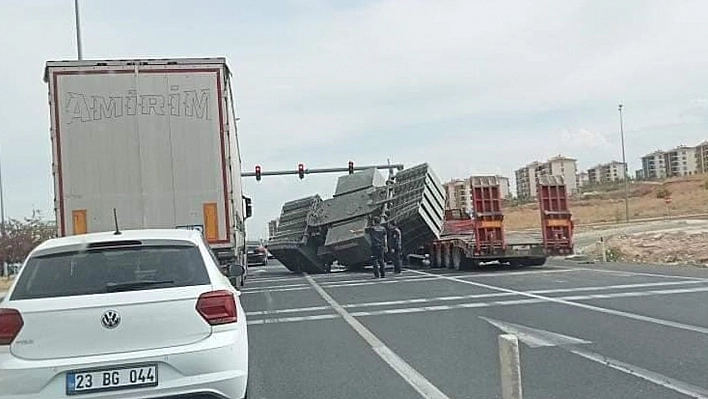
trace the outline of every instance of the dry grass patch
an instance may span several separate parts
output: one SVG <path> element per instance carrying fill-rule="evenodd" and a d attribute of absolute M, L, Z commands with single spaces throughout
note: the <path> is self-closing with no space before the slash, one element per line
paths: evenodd
<path fill-rule="evenodd" d="M 8 289 L 9 289 L 10 285 L 12 284 L 13 280 L 9 280 L 3 277 L 0 277 L 0 291 L 4 291 Z"/>
<path fill-rule="evenodd" d="M 668 180 L 662 183 L 653 182 L 636 184 L 631 187 L 629 205 L 631 219 L 650 218 L 667 216 L 667 211 L 672 216 L 677 216 L 704 213 L 708 213 L 708 176 L 696 176 L 685 178 Z M 569 205 L 576 225 L 603 222 L 622 222 L 625 218 L 624 189 L 618 189 L 590 195 L 596 198 L 572 199 Z M 540 228 L 540 215 L 537 204 L 527 204 L 519 206 L 505 208 L 505 225 L 508 230 L 515 230 Z M 668 191 L 672 201 L 668 209 L 664 199 L 659 197 Z"/>

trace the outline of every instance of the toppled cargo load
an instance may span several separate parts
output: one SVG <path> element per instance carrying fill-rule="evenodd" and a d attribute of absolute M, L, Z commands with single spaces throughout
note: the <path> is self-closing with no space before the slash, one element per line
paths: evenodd
<path fill-rule="evenodd" d="M 404 254 L 417 252 L 422 245 L 439 237 L 443 227 L 445 196 L 442 185 L 428 164 L 422 164 L 412 168 L 403 170 L 396 175 L 393 190 L 394 194 L 392 206 L 390 210 L 390 219 L 402 230 L 402 250 Z"/>
<path fill-rule="evenodd" d="M 358 269 L 371 262 L 369 236 L 363 232 L 380 217 L 393 221 L 400 227 L 403 233 L 403 254 L 415 252 L 423 243 L 439 236 L 443 226 L 444 198 L 442 186 L 430 167 L 424 164 L 400 172 L 387 180 L 374 168 L 339 177 L 333 198 L 323 201 L 317 196 L 289 202 L 284 205 L 276 235 L 269 245 L 269 251 L 291 271 L 322 272 L 328 270 L 334 260 L 350 269 Z"/>
<path fill-rule="evenodd" d="M 275 234 L 268 242 L 268 251 L 291 271 L 296 272 L 321 273 L 326 271 L 326 265 L 318 256 L 318 249 L 321 244 L 321 238 L 308 229 L 307 219 L 313 208 L 317 207 L 322 201 L 320 195 L 316 195 L 284 203 L 280 217 L 280 221 Z"/>

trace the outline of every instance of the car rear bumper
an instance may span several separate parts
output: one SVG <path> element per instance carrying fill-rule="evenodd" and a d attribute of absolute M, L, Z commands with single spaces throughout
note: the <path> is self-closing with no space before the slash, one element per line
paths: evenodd
<path fill-rule="evenodd" d="M 258 253 L 256 254 L 248 254 L 247 256 L 247 260 L 249 264 L 261 264 L 266 262 L 267 260 L 267 255 L 265 254 Z"/>
<path fill-rule="evenodd" d="M 39 360 L 27 360 L 19 359 L 11 355 L 6 347 L 0 348 L 0 399 L 53 399 L 71 397 L 82 399 L 107 398 L 112 399 L 135 398 L 183 398 L 187 399 L 210 398 L 244 398 L 248 376 L 248 348 L 245 318 L 240 329 L 215 332 L 207 339 L 191 345 L 138 352 L 67 359 Z M 119 390 L 67 396 L 66 391 L 66 372 L 74 370 L 108 368 L 117 366 L 147 364 L 158 364 L 158 387 Z"/>

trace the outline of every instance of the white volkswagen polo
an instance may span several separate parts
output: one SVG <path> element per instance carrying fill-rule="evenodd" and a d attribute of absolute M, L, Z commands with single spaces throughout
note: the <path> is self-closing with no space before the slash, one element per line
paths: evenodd
<path fill-rule="evenodd" d="M 118 233 L 91 234 L 48 240 L 30 254 L 16 280 L 0 304 L 0 399 L 19 398 L 58 398 L 70 396 L 85 398 L 245 398 L 248 373 L 248 340 L 245 314 L 239 300 L 239 292 L 220 271 L 216 260 L 198 232 L 182 230 L 137 230 Z M 241 266 L 232 266 L 232 275 L 244 272 Z"/>

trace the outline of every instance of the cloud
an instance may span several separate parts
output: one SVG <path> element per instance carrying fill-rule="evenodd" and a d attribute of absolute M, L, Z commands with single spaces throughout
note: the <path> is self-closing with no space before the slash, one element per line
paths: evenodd
<path fill-rule="evenodd" d="M 605 134 L 598 132 L 594 132 L 586 129 L 572 130 L 565 129 L 560 132 L 560 136 L 564 147 L 570 149 L 577 151 L 579 150 L 606 149 L 610 147 L 611 145 Z"/>
<path fill-rule="evenodd" d="M 260 164 L 266 169 L 294 168 L 298 161 L 312 167 L 345 165 L 350 158 L 360 165 L 380 162 L 431 163 L 442 180 L 474 173 L 512 174 L 513 170 L 533 160 L 561 153 L 577 158 L 585 167 L 620 157 L 616 104 L 624 101 L 628 160 L 636 165 L 639 156 L 658 147 L 674 147 L 675 141 L 698 142 L 706 138 L 705 89 L 708 85 L 708 29 L 703 20 L 708 4 L 701 0 L 685 0 L 679 4 L 646 0 L 508 1 L 495 2 L 400 0 L 333 2 L 321 0 L 279 0 L 254 4 L 225 1 L 199 3 L 169 0 L 125 0 L 119 8 L 108 2 L 82 2 L 84 50 L 89 58 L 192 56 L 226 56 L 233 72 L 244 170 Z M 75 57 L 72 4 L 41 0 L 0 5 L 0 24 L 12 39 L 0 43 L 0 52 L 13 61 L 0 64 L 4 96 L 0 97 L 0 138 L 8 211 L 13 216 L 29 214 L 32 202 L 49 212 L 52 208 L 51 167 L 46 87 L 39 78 L 46 59 Z M 336 176 L 297 178 L 292 176 L 247 182 L 247 189 L 254 199 L 257 215 L 248 223 L 251 231 L 260 232 L 267 219 L 278 215 L 282 202 L 316 192 L 332 193 Z"/>

